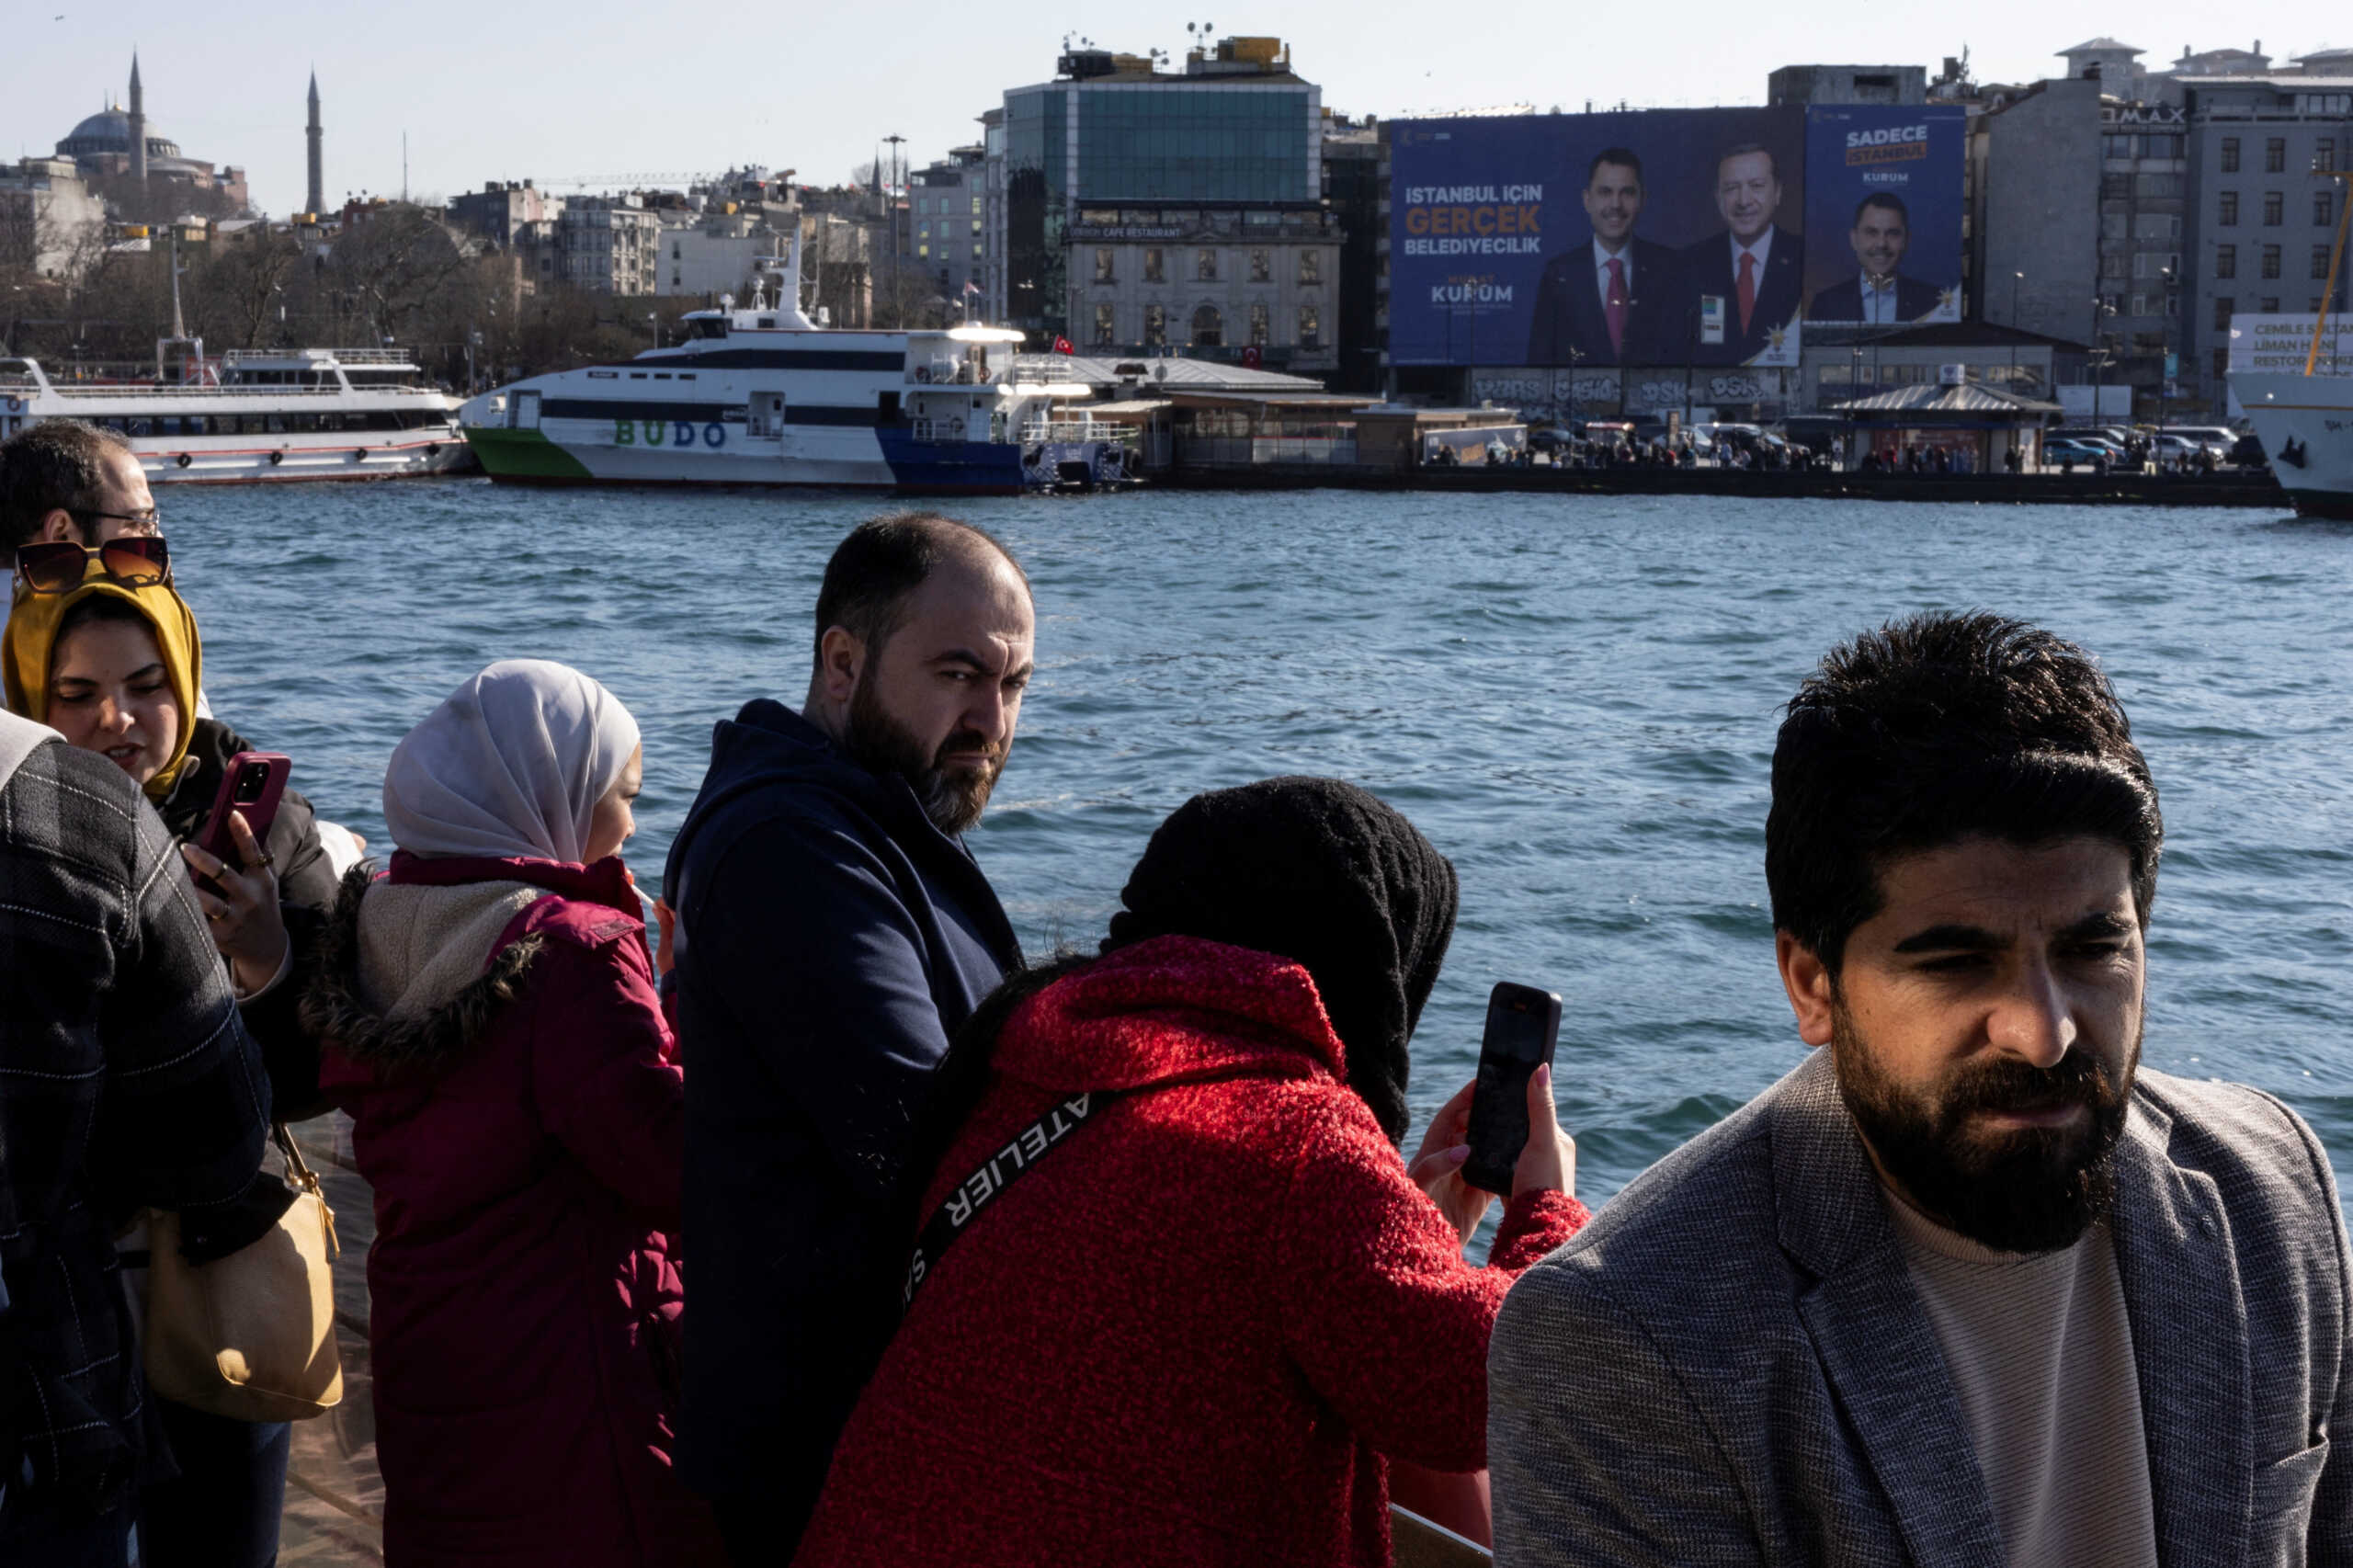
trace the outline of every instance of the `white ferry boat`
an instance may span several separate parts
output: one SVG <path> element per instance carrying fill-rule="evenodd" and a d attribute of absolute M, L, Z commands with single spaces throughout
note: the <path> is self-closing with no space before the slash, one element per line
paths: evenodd
<path fill-rule="evenodd" d="M 203 358 L 199 344 L 181 383 L 56 381 L 31 358 L 0 358 L 0 438 L 46 419 L 73 418 L 111 428 L 128 437 L 152 483 L 355 480 L 402 477 L 446 472 L 465 462 L 467 452 L 456 423 L 457 399 L 423 384 L 422 371 L 406 352 L 393 349 L 313 349 L 227 352 L 217 364 Z"/>
<path fill-rule="evenodd" d="M 923 494 L 979 494 L 1114 486 L 1132 477 L 1116 427 L 1094 423 L 1074 404 L 1089 394 L 1078 381 L 1013 369 L 1021 332 L 971 324 L 938 330 L 844 330 L 812 321 L 798 306 L 798 239 L 787 257 L 766 264 L 779 281 L 774 306 L 760 278 L 749 310 L 733 305 L 685 314 L 686 342 L 631 358 L 529 378 L 469 401 L 460 415 L 465 436 L 484 470 L 496 479 L 525 482 L 847 486 Z"/>
<path fill-rule="evenodd" d="M 2229 381 L 2263 446 L 2272 472 L 2303 516 L 2353 520 L 2353 376 L 2266 371 L 2234 373 Z"/>

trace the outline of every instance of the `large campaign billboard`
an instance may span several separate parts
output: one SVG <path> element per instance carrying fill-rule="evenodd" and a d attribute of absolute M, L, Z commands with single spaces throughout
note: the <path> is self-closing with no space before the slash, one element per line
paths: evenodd
<path fill-rule="evenodd" d="M 1797 108 L 1728 108 L 1397 121 L 1392 131 L 1391 360 L 1401 365 L 1654 366 L 1797 365 L 1805 279 L 1804 110 Z"/>
<path fill-rule="evenodd" d="M 1395 364 L 1556 368 L 1796 366 L 1804 322 L 1892 325 L 1961 319 L 1965 118 L 1948 105 L 1639 111 L 1396 121 L 1392 130 L 1390 356 Z"/>
<path fill-rule="evenodd" d="M 1807 254 L 1805 322 L 1884 325 L 1959 321 L 1961 313 L 1962 206 L 1965 114 L 1959 107 L 1855 106 L 1808 110 L 1804 228 L 1813 240 Z"/>

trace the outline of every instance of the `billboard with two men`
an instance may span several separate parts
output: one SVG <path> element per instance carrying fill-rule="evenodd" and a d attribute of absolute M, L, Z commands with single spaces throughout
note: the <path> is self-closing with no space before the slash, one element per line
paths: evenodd
<path fill-rule="evenodd" d="M 1400 365 L 1654 366 L 1797 366 L 1804 321 L 1900 322 L 1958 319 L 1961 202 L 1961 114 L 1952 108 L 1874 107 L 1829 109 L 1745 108 L 1397 121 L 1392 132 L 1391 360 Z"/>

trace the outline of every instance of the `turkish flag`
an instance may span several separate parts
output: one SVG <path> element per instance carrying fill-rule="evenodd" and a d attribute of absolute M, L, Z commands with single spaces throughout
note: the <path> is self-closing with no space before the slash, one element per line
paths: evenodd
<path fill-rule="evenodd" d="M 1074 356 L 1074 347 L 1067 337 L 1058 335 L 1053 342 L 1051 352 L 1062 355 Z"/>
<path fill-rule="evenodd" d="M 1245 347 L 1242 357 L 1242 363 L 1245 368 L 1256 369 L 1261 366 L 1263 358 L 1259 345 L 1252 344 Z"/>

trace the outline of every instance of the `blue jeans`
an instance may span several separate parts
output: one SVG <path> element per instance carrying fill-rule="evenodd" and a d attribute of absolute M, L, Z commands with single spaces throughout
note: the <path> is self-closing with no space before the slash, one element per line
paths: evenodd
<path fill-rule="evenodd" d="M 285 1423 L 254 1424 L 210 1415 L 159 1398 L 155 1403 L 181 1476 L 144 1489 L 140 1503 L 142 1568 L 273 1568 L 277 1559 L 291 1428 Z"/>

